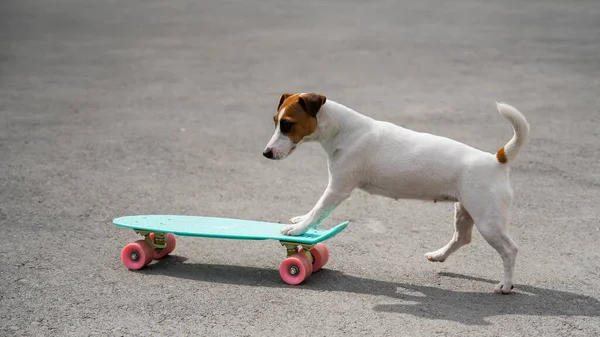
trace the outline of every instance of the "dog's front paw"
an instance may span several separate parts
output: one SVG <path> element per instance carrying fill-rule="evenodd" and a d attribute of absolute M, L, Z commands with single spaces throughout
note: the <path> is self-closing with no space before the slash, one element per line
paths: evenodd
<path fill-rule="evenodd" d="M 494 291 L 495 293 L 500 294 L 510 294 L 514 288 L 514 286 L 512 283 L 506 282 L 501 282 L 495 286 Z"/>
<path fill-rule="evenodd" d="M 301 225 L 295 224 L 291 224 L 293 225 L 288 225 L 282 228 L 280 232 L 284 235 L 292 236 L 296 236 L 301 235 L 307 230 L 307 227 Z"/>
<path fill-rule="evenodd" d="M 307 216 L 307 214 L 299 216 L 297 216 L 290 219 L 289 221 L 293 224 L 301 223 Z"/>

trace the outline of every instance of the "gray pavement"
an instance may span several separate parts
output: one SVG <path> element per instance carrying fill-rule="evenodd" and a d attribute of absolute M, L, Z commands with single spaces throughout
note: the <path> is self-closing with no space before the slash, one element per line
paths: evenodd
<path fill-rule="evenodd" d="M 115 1 L 3 0 L 0 9 L 0 336 L 139 336 L 161 332 L 169 336 L 591 336 L 600 334 L 600 227 L 598 212 L 600 178 L 600 8 L 597 1 L 341 1 Z M 328 266 L 297 287 L 284 285 L 276 272 L 284 252 L 277 242 L 242 242 L 180 237 L 174 255 L 139 272 L 126 271 L 119 258 L 121 247 L 137 238 L 133 232 L 112 226 L 111 220 L 120 215 L 156 213 L 205 215 L 284 222 L 311 209 L 327 182 L 325 154 L 317 144 L 304 144 L 286 161 L 272 162 L 260 155 L 272 132 L 272 117 L 282 91 L 315 91 L 371 116 L 414 129 L 448 136 L 492 153 L 513 135 L 509 125 L 495 110 L 494 100 L 513 103 L 531 122 L 531 137 L 514 163 L 511 175 L 515 195 L 510 232 L 520 247 L 516 269 L 517 292 L 506 297 L 491 293 L 503 274 L 499 256 L 475 231 L 472 244 L 463 248 L 443 264 L 428 263 L 423 254 L 446 244 L 452 232 L 452 204 L 391 200 L 356 192 L 323 224 L 324 228 L 349 218 L 352 225 L 327 243 L 332 256 Z"/>

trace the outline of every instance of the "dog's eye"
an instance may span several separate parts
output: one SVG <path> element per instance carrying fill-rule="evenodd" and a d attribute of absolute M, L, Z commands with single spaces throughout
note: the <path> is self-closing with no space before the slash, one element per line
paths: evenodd
<path fill-rule="evenodd" d="M 286 133 L 289 132 L 294 125 L 295 123 L 292 122 L 287 120 L 281 120 L 280 123 L 280 129 L 282 133 Z"/>

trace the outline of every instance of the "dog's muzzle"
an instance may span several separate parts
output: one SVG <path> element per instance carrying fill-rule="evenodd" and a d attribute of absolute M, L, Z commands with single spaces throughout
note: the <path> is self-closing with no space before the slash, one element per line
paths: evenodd
<path fill-rule="evenodd" d="M 273 149 L 269 148 L 267 149 L 263 152 L 263 156 L 270 159 L 274 159 L 273 158 L 274 155 L 272 150 Z"/>

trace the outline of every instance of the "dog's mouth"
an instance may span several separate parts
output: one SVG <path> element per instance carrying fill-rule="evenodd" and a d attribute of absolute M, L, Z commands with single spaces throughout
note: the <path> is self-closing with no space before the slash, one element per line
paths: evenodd
<path fill-rule="evenodd" d="M 286 156 L 286 157 L 292 154 L 296 148 L 296 145 L 294 145 L 290 150 Z"/>
<path fill-rule="evenodd" d="M 285 159 L 293 153 L 296 148 L 295 144 L 289 151 L 289 152 L 279 157 L 274 157 L 273 159 L 277 160 L 281 160 Z"/>

